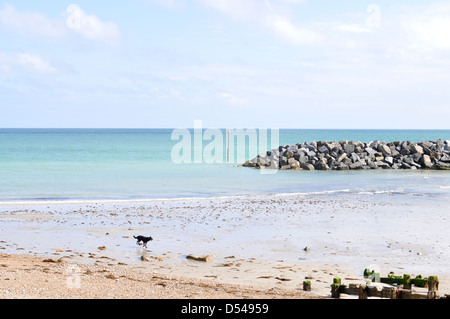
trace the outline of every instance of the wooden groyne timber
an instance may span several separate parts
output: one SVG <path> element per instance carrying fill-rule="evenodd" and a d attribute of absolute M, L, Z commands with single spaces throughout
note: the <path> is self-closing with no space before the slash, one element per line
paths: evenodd
<path fill-rule="evenodd" d="M 368 297 L 372 297 L 394 299 L 450 299 L 450 295 L 446 294 L 441 297 L 438 292 L 439 281 L 437 276 L 430 276 L 423 279 L 420 275 L 415 278 L 411 278 L 409 274 L 405 274 L 402 276 L 396 276 L 391 274 L 386 277 L 379 277 L 379 274 L 375 274 L 366 269 L 363 275 L 367 278 L 374 278 L 373 275 L 378 275 L 377 281 L 388 285 L 386 285 L 380 288 L 379 286 L 362 284 L 353 284 L 345 285 L 342 283 L 340 278 L 334 278 L 331 287 L 331 298 L 340 298 L 342 294 L 353 295 L 357 295 L 359 299 L 367 299 Z M 417 288 L 428 288 L 420 292 Z M 413 285 L 416 289 L 413 290 Z"/>

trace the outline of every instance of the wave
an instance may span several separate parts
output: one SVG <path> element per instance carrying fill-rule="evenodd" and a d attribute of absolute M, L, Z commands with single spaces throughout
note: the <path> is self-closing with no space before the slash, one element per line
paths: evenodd
<path fill-rule="evenodd" d="M 349 189 L 343 189 L 341 190 L 327 190 L 321 191 L 301 192 L 281 193 L 276 193 L 270 194 L 268 195 L 277 196 L 299 196 L 318 195 L 332 194 L 339 193 L 348 193 L 352 191 Z"/>
<path fill-rule="evenodd" d="M 52 199 L 48 198 L 42 199 L 12 199 L 0 200 L 0 205 L 49 205 L 53 204 L 62 205 L 84 205 L 93 204 L 97 205 L 102 204 L 140 204 L 160 202 L 195 201 L 218 200 L 249 199 L 266 199 L 269 197 L 302 197 L 315 196 L 338 195 L 342 194 L 371 195 L 391 194 L 394 195 L 398 194 L 407 195 L 420 195 L 427 196 L 424 194 L 419 194 L 407 193 L 401 190 L 371 190 L 351 189 L 342 189 L 315 191 L 303 192 L 275 192 L 248 194 L 210 195 L 212 196 L 183 196 L 169 197 L 147 198 L 120 198 L 114 199 L 98 198 L 84 198 L 72 199 L 68 198 L 64 199 L 58 198 Z"/>
<path fill-rule="evenodd" d="M 0 200 L 0 205 L 34 205 L 57 204 L 73 205 L 86 204 L 109 204 L 132 203 L 141 203 L 181 201 L 191 201 L 214 200 L 243 199 L 248 199 L 267 198 L 267 196 L 281 197 L 294 196 L 301 196 L 316 195 L 348 192 L 351 190 L 336 190 L 326 191 L 304 192 L 282 193 L 249 194 L 237 195 L 223 195 L 219 196 L 215 195 L 207 196 L 173 197 L 147 198 L 107 199 L 51 199 L 47 198 L 43 199 L 34 199 Z"/>
<path fill-rule="evenodd" d="M 129 204 L 133 203 L 140 204 L 159 202 L 194 201 L 215 200 L 250 199 L 264 199 L 268 197 L 302 197 L 315 196 L 338 195 L 344 194 L 353 195 L 368 195 L 372 196 L 383 195 L 393 195 L 418 196 L 434 198 L 438 197 L 443 198 L 450 198 L 449 192 L 419 192 L 413 190 L 409 191 L 402 189 L 361 189 L 360 187 L 352 189 L 348 188 L 329 190 L 321 190 L 297 192 L 271 192 L 244 194 L 228 194 L 220 195 L 216 194 L 197 196 L 199 195 L 185 196 L 176 195 L 164 197 L 146 198 L 54 198 L 38 198 L 0 199 L 0 205 L 42 205 L 59 204 L 63 205 L 104 204 Z M 450 189 L 450 186 L 440 186 L 439 189 Z"/>
<path fill-rule="evenodd" d="M 47 198 L 39 199 L 41 198 L 31 199 L 14 199 L 0 200 L 0 205 L 35 205 L 58 204 L 70 205 L 91 204 L 110 204 L 133 203 L 142 203 L 180 201 L 191 201 L 214 200 L 243 199 L 250 199 L 267 198 L 267 196 L 278 197 L 301 196 L 323 195 L 328 194 L 346 193 L 350 192 L 350 189 L 344 189 L 340 190 L 329 190 L 321 191 L 303 192 L 281 193 L 268 193 L 248 194 L 236 195 L 238 194 L 224 195 L 198 196 L 163 197 L 155 198 L 134 198 L 112 199 L 68 199 L 70 198 L 65 199 L 57 198 L 53 199 Z"/>
<path fill-rule="evenodd" d="M 368 195 L 385 194 L 409 194 L 403 190 L 398 190 L 392 189 L 394 190 L 366 190 L 357 192 L 358 195 Z"/>

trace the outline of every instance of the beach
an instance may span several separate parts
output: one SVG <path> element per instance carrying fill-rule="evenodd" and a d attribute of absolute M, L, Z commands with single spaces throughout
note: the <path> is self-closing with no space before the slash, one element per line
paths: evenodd
<path fill-rule="evenodd" d="M 449 1 L 406 1 L 400 5 L 387 1 L 376 3 L 286 0 L 263 1 L 161 0 L 101 2 L 27 1 L 0 4 L 0 164 L 0 299 L 147 299 L 152 300 L 189 299 L 363 299 L 368 298 L 417 299 L 450 299 L 450 106 L 450 75 Z M 295 315 L 305 317 L 304 308 L 295 303 Z M 152 237 L 146 244 L 136 239 Z"/>
<path fill-rule="evenodd" d="M 363 273 L 365 268 L 378 269 L 383 277 L 390 273 L 428 276 L 435 275 L 439 277 L 439 292 L 447 295 L 450 291 L 450 244 L 447 234 L 449 224 L 446 201 L 388 194 L 322 194 L 318 195 L 287 194 L 147 200 L 4 202 L 0 204 L 0 225 L 2 237 L 0 241 L 0 298 L 178 298 L 329 298 L 332 279 L 338 276 L 345 283 L 366 283 Z M 134 235 L 153 236 L 146 249 L 137 244 Z M 190 260 L 185 257 L 191 255 L 210 256 L 209 262 Z M 312 291 L 303 291 L 304 280 L 311 280 Z"/>

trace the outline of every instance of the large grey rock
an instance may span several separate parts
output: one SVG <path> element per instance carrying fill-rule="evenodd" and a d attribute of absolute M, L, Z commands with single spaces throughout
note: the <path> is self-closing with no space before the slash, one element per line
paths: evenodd
<path fill-rule="evenodd" d="M 422 165 L 427 168 L 431 168 L 433 165 L 433 164 L 429 155 L 424 154 L 422 157 Z"/>
<path fill-rule="evenodd" d="M 329 150 L 326 146 L 322 145 L 324 146 L 320 146 L 318 149 L 319 152 L 322 153 L 328 153 L 329 151 Z"/>
<path fill-rule="evenodd" d="M 363 166 L 361 162 L 359 161 L 353 163 L 348 167 L 351 169 L 362 169 L 362 165 Z"/>
<path fill-rule="evenodd" d="M 310 157 L 315 157 L 317 155 L 315 151 L 311 150 L 307 152 L 307 155 Z"/>
<path fill-rule="evenodd" d="M 300 167 L 305 170 L 311 170 L 309 171 L 315 170 L 315 169 L 314 165 L 313 165 L 309 163 L 302 163 L 301 162 Z"/>
<path fill-rule="evenodd" d="M 374 155 L 378 152 L 377 151 L 370 147 L 366 147 L 365 150 L 369 155 Z"/>
<path fill-rule="evenodd" d="M 378 166 L 376 167 L 379 167 L 385 169 L 390 168 L 389 164 L 385 162 L 381 161 L 378 161 L 374 163 Z"/>
<path fill-rule="evenodd" d="M 405 169 L 411 169 L 411 165 L 407 164 L 409 163 L 402 162 L 401 165 L 402 168 Z"/>
<path fill-rule="evenodd" d="M 391 151 L 390 147 L 386 145 L 380 144 L 378 147 L 378 151 L 381 152 L 384 157 L 391 155 Z"/>
<path fill-rule="evenodd" d="M 288 163 L 292 169 L 295 169 L 300 168 L 300 163 L 296 160 L 294 158 L 290 158 L 289 160 L 288 158 Z"/>
<path fill-rule="evenodd" d="M 429 155 L 430 155 L 430 158 L 432 161 L 435 160 L 439 161 L 441 158 L 441 154 L 439 152 L 435 151 L 431 151 Z"/>
<path fill-rule="evenodd" d="M 301 154 L 298 160 L 300 163 L 306 163 L 308 162 L 308 158 L 307 156 L 302 154 L 302 156 Z"/>
<path fill-rule="evenodd" d="M 375 169 L 379 167 L 370 159 L 368 161 L 367 159 L 367 164 L 371 169 Z"/>
<path fill-rule="evenodd" d="M 318 161 L 317 162 L 315 165 L 315 169 L 318 170 L 328 170 L 330 169 L 328 165 L 326 160 L 324 159 L 322 159 Z"/>
<path fill-rule="evenodd" d="M 440 157 L 440 161 L 446 163 L 450 163 L 450 155 L 449 155 L 445 153 L 442 153 L 444 154 Z"/>
<path fill-rule="evenodd" d="M 298 149 L 297 145 L 291 145 L 287 147 L 287 151 L 289 152 L 293 152 L 294 153 L 298 151 Z"/>
<path fill-rule="evenodd" d="M 288 158 L 288 159 L 294 157 L 294 152 L 292 151 L 286 151 L 284 155 L 284 156 Z"/>
<path fill-rule="evenodd" d="M 360 161 L 360 157 L 355 153 L 354 152 L 350 154 L 350 157 L 353 163 L 355 163 L 359 161 Z"/>
<path fill-rule="evenodd" d="M 415 153 L 424 154 L 424 150 L 423 149 L 420 145 L 417 144 L 413 144 L 410 148 L 411 153 Z"/>
<path fill-rule="evenodd" d="M 351 159 L 347 157 L 341 162 L 344 164 L 348 166 L 352 164 L 353 163 Z"/>
<path fill-rule="evenodd" d="M 450 163 L 445 163 L 441 161 L 439 161 L 435 166 L 436 168 L 441 169 L 450 169 Z"/>
<path fill-rule="evenodd" d="M 272 156 L 279 157 L 280 155 L 280 153 L 278 149 L 272 149 L 270 152 L 270 156 Z"/>
<path fill-rule="evenodd" d="M 355 146 L 351 144 L 344 144 L 343 147 L 343 151 L 344 149 L 345 153 L 350 154 L 354 152 L 355 150 Z"/>
<path fill-rule="evenodd" d="M 417 168 L 421 168 L 421 165 L 415 162 L 411 162 L 413 163 L 410 163 L 412 169 L 414 166 L 417 170 Z"/>
<path fill-rule="evenodd" d="M 401 164 L 399 163 L 392 163 L 394 164 L 390 167 L 393 169 L 397 169 L 401 168 Z"/>
<path fill-rule="evenodd" d="M 270 157 L 269 159 L 266 155 L 265 157 L 259 157 L 257 160 L 257 164 L 260 166 L 270 166 Z"/>
<path fill-rule="evenodd" d="M 349 170 L 349 166 L 341 162 L 337 167 L 338 170 Z"/>
<path fill-rule="evenodd" d="M 388 157 L 385 157 L 384 161 L 390 165 L 391 167 L 394 163 L 394 158 L 390 156 L 386 156 Z"/>
<path fill-rule="evenodd" d="M 413 160 L 417 163 L 419 163 L 422 157 L 422 154 L 424 153 L 415 152 L 417 153 L 412 154 L 412 156 Z"/>
<path fill-rule="evenodd" d="M 375 155 L 374 159 L 376 160 L 374 161 L 382 161 L 384 160 L 384 156 L 380 153 L 382 152 L 377 152 Z"/>
<path fill-rule="evenodd" d="M 343 153 L 341 154 L 336 157 L 336 161 L 338 162 L 342 162 L 346 157 L 347 159 L 347 154 L 345 153 Z"/>

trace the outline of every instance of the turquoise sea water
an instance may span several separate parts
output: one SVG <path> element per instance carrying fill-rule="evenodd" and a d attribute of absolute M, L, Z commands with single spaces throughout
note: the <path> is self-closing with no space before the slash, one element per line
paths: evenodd
<path fill-rule="evenodd" d="M 216 137 L 222 152 L 222 161 L 194 163 L 195 151 L 200 148 L 195 143 L 193 129 L 190 142 L 192 163 L 176 164 L 173 159 L 173 148 L 182 144 L 180 139 L 171 140 L 173 129 L 0 129 L 0 201 L 86 200 L 174 198 L 183 197 L 210 197 L 278 193 L 327 194 L 352 193 L 372 195 L 387 194 L 394 196 L 419 196 L 425 198 L 450 198 L 450 171 L 375 170 L 365 171 L 278 171 L 274 174 L 263 174 L 257 169 L 238 167 L 235 156 L 230 163 L 226 162 L 226 130 L 220 130 L 223 140 Z M 319 130 L 281 129 L 279 133 L 279 145 L 284 145 L 316 140 L 338 141 L 346 139 L 367 142 L 375 140 L 393 141 L 398 140 L 419 141 L 423 140 L 450 139 L 450 130 Z M 238 150 L 244 148 L 246 159 L 255 157 L 260 150 L 255 153 L 249 152 L 249 140 L 245 144 L 231 143 L 230 149 Z M 203 139 L 201 151 L 209 148 L 214 140 Z M 270 133 L 267 150 L 278 146 L 270 144 Z"/>

